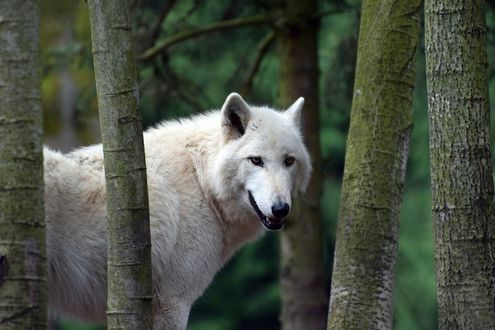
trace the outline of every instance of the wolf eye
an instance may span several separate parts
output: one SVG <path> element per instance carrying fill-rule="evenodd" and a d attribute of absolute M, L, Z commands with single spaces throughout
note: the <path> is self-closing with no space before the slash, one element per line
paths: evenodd
<path fill-rule="evenodd" d="M 264 164 L 262 159 L 260 158 L 262 157 L 250 157 L 248 158 L 251 162 L 251 163 L 257 166 L 263 167 Z"/>
<path fill-rule="evenodd" d="M 284 161 L 284 165 L 288 167 L 292 165 L 293 165 L 293 164 L 295 160 L 295 158 L 291 156 L 287 156 Z"/>

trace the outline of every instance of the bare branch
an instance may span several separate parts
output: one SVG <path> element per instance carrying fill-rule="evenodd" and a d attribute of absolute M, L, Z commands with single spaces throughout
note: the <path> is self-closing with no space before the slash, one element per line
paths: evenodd
<path fill-rule="evenodd" d="M 143 53 L 139 58 L 140 60 L 145 61 L 152 58 L 169 47 L 175 44 L 201 35 L 220 30 L 231 28 L 251 26 L 269 24 L 273 21 L 273 17 L 268 15 L 256 15 L 252 16 L 217 22 L 200 28 L 182 31 L 160 42 Z"/>
<path fill-rule="evenodd" d="M 257 50 L 255 58 L 248 71 L 248 73 L 244 82 L 241 89 L 243 95 L 247 95 L 251 88 L 253 80 L 260 66 L 262 60 L 266 54 L 275 38 L 275 33 L 272 31 L 266 35 L 265 38 L 260 41 L 256 48 Z"/>
<path fill-rule="evenodd" d="M 273 24 L 279 17 L 272 15 L 262 14 L 260 15 L 256 15 L 231 19 L 217 22 L 202 27 L 181 31 L 156 44 L 144 52 L 138 59 L 142 61 L 147 61 L 164 51 L 169 47 L 177 43 L 209 33 L 225 29 L 260 25 Z M 315 19 L 319 19 L 326 16 L 341 13 L 345 11 L 345 8 L 335 8 L 333 9 L 325 10 L 315 14 L 310 18 Z M 174 3 L 175 0 L 170 2 Z"/>

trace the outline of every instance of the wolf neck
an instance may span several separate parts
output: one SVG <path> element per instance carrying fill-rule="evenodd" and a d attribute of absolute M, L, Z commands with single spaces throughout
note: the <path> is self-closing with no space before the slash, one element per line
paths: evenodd
<path fill-rule="evenodd" d="M 226 261 L 244 244 L 260 236 L 264 231 L 261 223 L 256 217 L 244 212 L 237 207 L 233 207 L 230 205 L 238 205 L 238 201 L 233 197 L 229 197 L 225 199 L 219 198 L 212 190 L 212 186 L 209 180 L 208 166 L 212 166 L 211 162 L 214 162 L 215 157 L 219 150 L 218 146 L 219 142 L 215 143 L 216 146 L 210 146 L 211 141 L 198 140 L 194 143 L 190 141 L 186 146 L 191 155 L 191 160 L 194 166 L 197 179 L 200 187 L 204 194 L 205 198 L 216 215 L 223 234 L 223 248 L 221 252 L 222 258 Z M 217 152 L 213 155 L 206 151 L 212 148 L 217 148 Z M 210 158 L 204 156 L 210 154 Z"/>

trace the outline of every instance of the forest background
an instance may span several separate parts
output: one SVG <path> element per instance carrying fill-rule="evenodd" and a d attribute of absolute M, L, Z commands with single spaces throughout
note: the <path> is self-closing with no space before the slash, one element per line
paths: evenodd
<path fill-rule="evenodd" d="M 277 104 L 279 68 L 275 42 L 267 42 L 270 29 L 262 24 L 217 30 L 173 45 L 154 60 L 138 62 L 141 109 L 145 128 L 164 120 L 178 118 L 211 109 L 219 108 L 228 94 L 233 91 L 240 91 L 248 102 L 254 104 Z M 41 26 L 43 75 L 42 83 L 45 143 L 64 152 L 76 147 L 100 142 L 88 13 L 85 1 L 42 0 L 42 22 Z M 394 298 L 394 329 L 437 329 L 437 321 L 431 214 L 431 193 L 429 172 L 428 117 L 426 96 L 423 27 L 416 57 L 416 79 L 413 105 L 414 125 L 409 152 L 404 199 L 401 212 L 399 250 Z M 322 219 L 324 227 L 325 267 L 330 281 L 338 211 L 354 79 L 360 12 L 360 0 L 321 0 L 319 12 L 325 13 L 319 26 L 320 111 L 320 132 L 323 161 L 324 192 L 321 197 Z M 188 329 L 278 329 L 280 308 L 278 274 L 278 233 L 268 233 L 263 238 L 244 247 L 217 276 L 214 282 L 192 309 Z M 219 0 L 213 1 L 191 0 L 133 0 L 132 5 L 134 37 L 137 54 L 141 54 L 156 42 L 188 29 L 205 26 L 215 22 L 267 13 L 270 9 L 265 0 Z M 492 114 L 494 109 L 495 75 L 495 1 L 489 1 L 487 17 L 490 96 Z M 64 329 L 101 329 L 64 320 L 60 325 Z M 255 74 L 250 84 L 249 72 L 263 46 L 267 43 Z M 492 133 L 495 124 L 492 119 Z"/>

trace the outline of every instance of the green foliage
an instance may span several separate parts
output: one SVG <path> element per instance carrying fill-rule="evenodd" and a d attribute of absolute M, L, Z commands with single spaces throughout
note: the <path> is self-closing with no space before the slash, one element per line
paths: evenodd
<path fill-rule="evenodd" d="M 64 320 L 60 322 L 60 325 L 62 329 L 79 330 L 105 330 L 106 328 L 105 326 L 99 325 L 90 324 L 86 324 L 79 322 L 68 320 Z"/>

